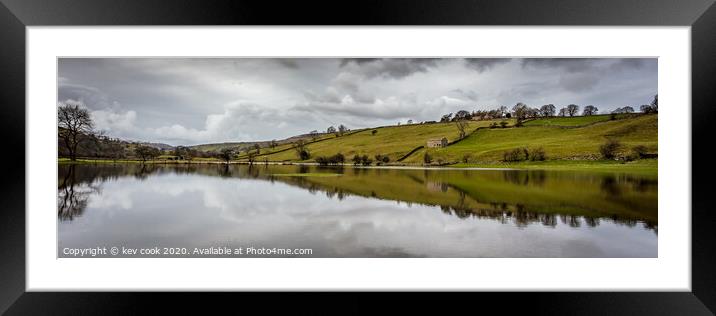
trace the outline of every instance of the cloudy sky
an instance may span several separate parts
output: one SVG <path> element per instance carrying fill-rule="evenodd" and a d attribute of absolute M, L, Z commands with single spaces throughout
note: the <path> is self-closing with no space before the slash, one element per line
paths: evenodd
<path fill-rule="evenodd" d="M 174 145 L 188 145 L 216 142 L 281 139 L 315 130 L 324 131 L 328 126 L 342 124 L 354 128 L 390 125 L 410 119 L 414 121 L 439 120 L 441 115 L 460 110 L 492 109 L 502 105 L 510 107 L 519 102 L 535 107 L 550 103 L 559 108 L 568 104 L 596 105 L 602 114 L 626 105 L 635 107 L 649 103 L 657 90 L 657 59 L 557 59 L 553 58 L 511 59 L 482 58 L 478 59 L 449 58 L 385 59 L 366 58 L 356 59 L 322 58 L 302 59 L 232 58 L 64 58 L 59 60 L 58 103 L 78 103 L 90 110 L 96 127 L 110 136 L 130 140 L 162 142 Z"/>

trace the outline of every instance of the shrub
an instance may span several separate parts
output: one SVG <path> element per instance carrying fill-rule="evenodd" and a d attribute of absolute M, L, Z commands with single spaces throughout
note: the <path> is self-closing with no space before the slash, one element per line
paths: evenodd
<path fill-rule="evenodd" d="M 315 160 L 318 164 L 322 165 L 326 165 L 329 164 L 328 158 L 321 156 L 320 156 L 315 159 Z"/>
<path fill-rule="evenodd" d="M 378 131 L 376 130 L 372 130 L 371 133 L 371 135 L 375 135 Z"/>
<path fill-rule="evenodd" d="M 330 158 L 331 162 L 336 164 L 340 164 L 344 163 L 345 159 L 344 155 L 340 153 L 338 153 L 334 155 Z"/>
<path fill-rule="evenodd" d="M 500 124 L 501 128 L 505 128 L 508 124 L 507 121 L 502 121 L 498 124 Z M 519 123 L 521 127 L 521 120 Z"/>
<path fill-rule="evenodd" d="M 623 157 L 623 159 L 626 163 L 627 162 L 633 161 L 639 159 L 639 156 L 633 152 Z"/>
<path fill-rule="evenodd" d="M 376 162 L 381 163 L 387 163 L 391 160 L 390 159 L 387 155 L 376 154 L 375 157 Z"/>
<path fill-rule="evenodd" d="M 315 159 L 317 163 L 321 165 L 336 164 L 341 164 L 343 163 L 345 159 L 343 155 L 340 153 L 338 153 L 330 157 L 320 156 Z"/>
<path fill-rule="evenodd" d="M 425 152 L 423 156 L 423 162 L 426 164 L 430 164 L 432 162 L 432 158 L 428 152 Z"/>
<path fill-rule="evenodd" d="M 362 165 L 367 166 L 372 164 L 372 159 L 370 159 L 367 155 L 363 155 L 361 158 L 361 161 Z"/>
<path fill-rule="evenodd" d="M 530 160 L 535 161 L 543 161 L 546 159 L 546 155 L 544 149 L 541 147 L 537 147 L 539 148 L 532 149 L 530 152 Z"/>
<path fill-rule="evenodd" d="M 489 127 L 489 128 L 493 129 L 498 127 L 497 123 L 495 122 L 493 122 Z"/>
<path fill-rule="evenodd" d="M 621 146 L 620 142 L 618 140 L 612 139 L 608 139 L 604 144 L 600 146 L 599 151 L 603 158 L 608 159 L 614 159 L 616 156 L 617 151 L 618 151 Z"/>
<path fill-rule="evenodd" d="M 353 156 L 352 160 L 354 165 L 358 165 L 361 164 L 361 157 L 357 154 Z"/>
<path fill-rule="evenodd" d="M 310 154 L 307 149 L 306 151 L 305 149 L 299 151 L 299 156 L 300 160 L 306 160 L 310 158 Z"/>
<path fill-rule="evenodd" d="M 462 162 L 464 163 L 468 163 L 470 161 L 471 157 L 472 156 L 468 153 L 469 154 L 464 154 L 462 157 Z"/>
<path fill-rule="evenodd" d="M 646 146 L 640 145 L 638 145 L 634 147 L 633 146 L 632 151 L 633 155 L 638 158 L 643 158 L 647 156 L 647 152 L 648 150 Z"/>
<path fill-rule="evenodd" d="M 519 148 L 515 148 L 517 149 L 510 150 L 503 153 L 503 161 L 508 162 L 513 162 L 520 161 L 524 160 L 524 151 Z"/>

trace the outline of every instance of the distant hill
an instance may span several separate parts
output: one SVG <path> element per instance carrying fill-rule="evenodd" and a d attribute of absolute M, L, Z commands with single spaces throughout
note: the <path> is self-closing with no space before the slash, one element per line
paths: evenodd
<path fill-rule="evenodd" d="M 229 148 L 243 150 L 249 148 L 253 148 L 257 143 L 262 148 L 269 148 L 272 141 L 270 140 L 262 140 L 264 141 L 242 142 L 234 142 L 214 143 L 194 145 L 189 147 L 204 152 L 213 151 L 217 152 L 224 148 Z M 302 139 L 306 141 L 310 141 L 326 137 L 329 134 L 325 133 L 318 133 L 314 134 L 305 134 L 294 136 L 280 140 L 276 140 L 276 144 L 279 146 L 290 144 Z"/>
<path fill-rule="evenodd" d="M 161 143 L 141 142 L 137 143 L 141 145 L 153 147 L 162 150 L 172 150 L 176 147 L 167 144 Z"/>

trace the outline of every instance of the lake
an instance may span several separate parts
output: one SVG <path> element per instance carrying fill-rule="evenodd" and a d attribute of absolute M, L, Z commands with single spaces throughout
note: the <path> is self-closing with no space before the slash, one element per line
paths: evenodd
<path fill-rule="evenodd" d="M 300 165 L 140 164 L 58 164 L 58 257 L 88 256 L 88 249 L 105 249 L 91 253 L 97 257 L 657 257 L 658 215 L 657 178 L 638 175 L 564 171 L 330 167 Z M 104 251 L 116 247 L 121 251 L 116 255 Z M 222 254 L 220 249 L 233 249 L 234 253 Z M 131 253 L 140 249 L 145 253 Z"/>

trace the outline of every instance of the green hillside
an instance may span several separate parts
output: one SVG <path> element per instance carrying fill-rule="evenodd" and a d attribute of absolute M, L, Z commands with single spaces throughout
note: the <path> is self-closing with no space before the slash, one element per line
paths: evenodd
<path fill-rule="evenodd" d="M 431 124 L 416 124 L 400 126 L 391 126 L 360 130 L 348 135 L 330 138 L 320 141 L 308 144 L 307 148 L 311 155 L 310 161 L 319 156 L 329 156 L 340 152 L 349 159 L 354 155 L 367 155 L 372 159 L 376 154 L 387 155 L 393 163 L 408 153 L 420 146 L 424 146 L 428 139 L 446 137 L 449 142 L 457 140 L 459 133 L 455 123 L 433 123 Z M 288 150 L 261 156 L 258 160 L 268 159 L 270 161 L 298 161 L 297 155 L 295 150 L 288 148 Z M 501 119 L 493 121 L 469 121 L 467 130 L 468 134 L 479 127 L 486 127 L 495 122 L 499 123 Z M 508 121 L 509 125 L 515 121 Z M 371 132 L 376 129 L 375 135 Z"/>
<path fill-rule="evenodd" d="M 525 147 L 530 148 L 542 147 L 545 151 L 548 160 L 559 159 L 577 159 L 588 160 L 599 159 L 599 147 L 608 139 L 616 139 L 622 144 L 620 152 L 625 153 L 635 146 L 640 145 L 646 146 L 648 153 L 656 153 L 658 148 L 658 115 L 643 115 L 623 119 L 589 122 L 582 117 L 576 118 L 550 118 L 540 119 L 528 122 L 532 124 L 517 128 L 495 129 L 481 129 L 460 142 L 445 148 L 432 148 L 427 150 L 434 160 L 440 160 L 451 163 L 460 161 L 467 156 L 469 163 L 489 163 L 501 161 L 504 152 L 512 149 Z M 403 162 L 410 163 L 421 163 L 425 148 L 410 157 Z M 584 126 L 575 126 L 568 120 L 574 120 L 588 124 Z M 600 116 L 588 119 L 597 120 L 607 116 Z M 554 124 L 561 122 L 563 126 Z"/>
<path fill-rule="evenodd" d="M 376 128 L 376 132 L 373 136 L 371 128 L 340 137 L 332 137 L 307 145 L 312 157 L 305 162 L 311 162 L 317 157 L 343 153 L 348 161 L 353 155 L 368 155 L 371 159 L 377 154 L 388 156 L 393 164 L 412 151 L 410 155 L 400 162 L 409 165 L 423 165 L 423 155 L 427 151 L 432 158 L 433 163 L 462 163 L 466 158 L 468 163 L 477 164 L 488 164 L 501 163 L 505 151 L 520 148 L 543 148 L 548 160 L 600 160 L 599 147 L 608 139 L 617 139 L 622 145 L 618 152 L 624 154 L 629 153 L 634 146 L 641 145 L 646 147 L 648 153 L 658 153 L 658 115 L 621 115 L 613 119 L 608 115 L 591 116 L 544 118 L 525 122 L 523 127 L 511 127 L 515 120 L 510 120 L 507 128 L 488 128 L 491 124 L 502 120 L 486 121 L 470 121 L 468 129 L 469 137 L 443 148 L 418 148 L 425 145 L 428 139 L 446 137 L 451 143 L 458 139 L 458 130 L 454 123 L 419 124 Z M 269 154 L 265 151 L 258 160 L 281 161 L 299 161 L 296 153 L 288 143 L 273 150 L 277 153 Z"/>

